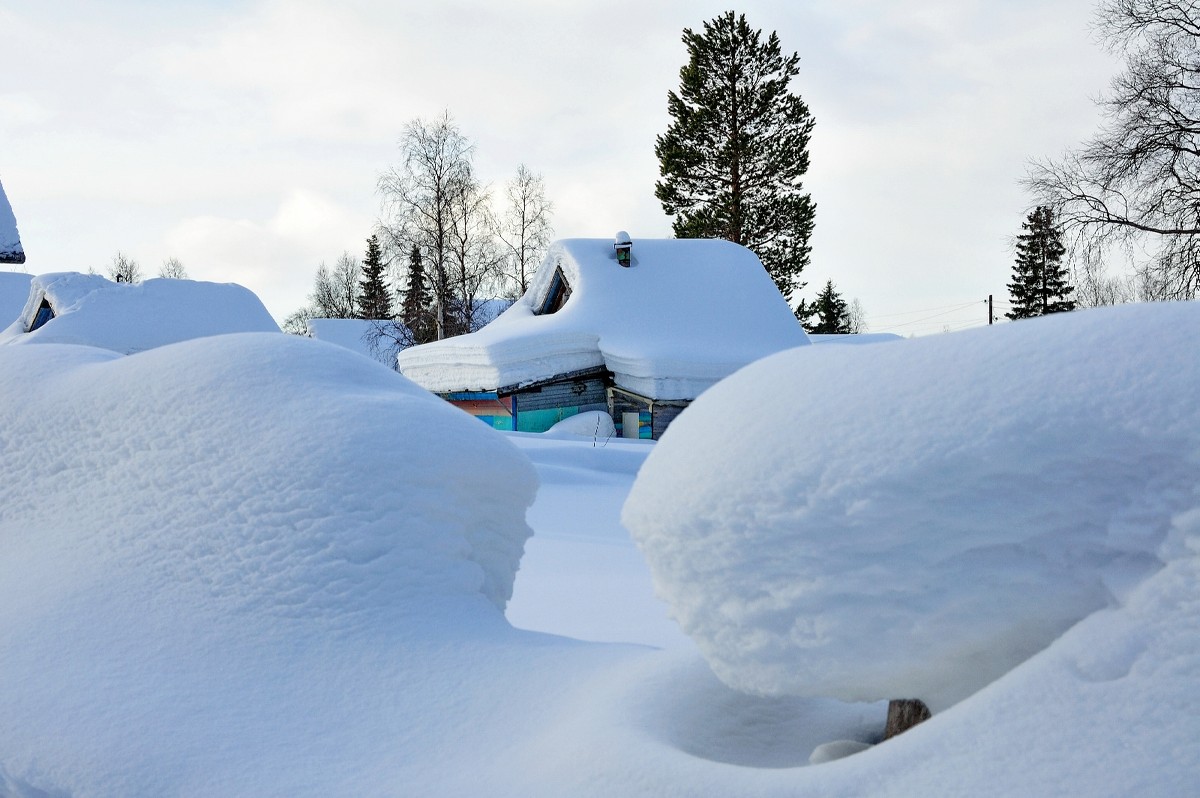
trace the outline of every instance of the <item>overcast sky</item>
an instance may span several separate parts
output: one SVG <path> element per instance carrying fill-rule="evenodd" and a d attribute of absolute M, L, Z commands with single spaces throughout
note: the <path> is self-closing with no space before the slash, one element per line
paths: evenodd
<path fill-rule="evenodd" d="M 257 292 L 278 320 L 303 304 L 318 263 L 361 252 L 379 213 L 376 178 L 398 159 L 397 141 L 406 122 L 449 111 L 477 146 L 477 169 L 498 190 L 522 162 L 545 177 L 558 237 L 607 237 L 624 228 L 635 238 L 670 236 L 670 223 L 652 194 L 658 174 L 653 141 L 667 127 L 666 98 L 686 57 L 680 34 L 729 9 L 725 2 L 569 2 L 555 1 L 415 3 L 374 0 L 54 0 L 0 0 L 0 178 L 15 210 L 30 272 L 105 269 L 118 251 L 137 260 L 150 277 L 167 257 L 178 257 L 193 278 L 242 283 Z M 1091 29 L 1094 0 L 812 0 L 765 0 L 737 5 L 754 27 L 778 32 L 784 49 L 801 55 L 801 73 L 792 83 L 816 118 L 807 185 L 818 207 L 807 298 L 831 278 L 845 297 L 861 299 L 871 330 L 921 334 L 986 322 L 986 296 L 1007 299 L 1012 247 L 1029 202 L 1018 184 L 1031 157 L 1055 156 L 1095 131 L 1100 119 L 1094 103 L 1119 65 L 1096 44 Z"/>

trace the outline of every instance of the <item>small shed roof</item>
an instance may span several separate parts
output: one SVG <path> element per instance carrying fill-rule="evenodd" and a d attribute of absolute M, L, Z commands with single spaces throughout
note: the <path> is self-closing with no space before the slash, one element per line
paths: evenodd
<path fill-rule="evenodd" d="M 93 346 L 127 354 L 190 339 L 235 332 L 279 332 L 279 328 L 255 294 L 240 285 L 158 278 L 132 284 L 115 283 L 101 276 L 69 272 L 40 275 L 31 280 L 27 301 L 17 320 L 0 333 L 0 344 L 63 343 Z M 30 332 L 43 305 L 48 305 L 54 317 Z"/>
<path fill-rule="evenodd" d="M 612 371 L 616 385 L 654 399 L 691 399 L 712 384 L 750 362 L 778 351 L 809 343 L 805 333 L 756 256 L 746 248 L 721 240 L 665 239 L 633 240 L 631 268 L 617 266 L 613 239 L 566 239 L 552 245 L 525 296 L 479 332 L 406 349 L 397 356 L 401 372 L 433 392 L 488 390 L 538 381 L 560 374 L 601 366 Z M 567 292 L 564 301 L 556 302 L 552 292 Z"/>

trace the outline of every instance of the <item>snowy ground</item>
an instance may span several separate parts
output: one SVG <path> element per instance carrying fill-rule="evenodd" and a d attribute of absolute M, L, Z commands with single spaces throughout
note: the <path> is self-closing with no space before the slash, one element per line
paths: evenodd
<path fill-rule="evenodd" d="M 620 521 L 620 509 L 645 458 L 654 444 L 649 441 L 628 441 L 620 439 L 551 438 L 525 433 L 506 434 L 534 463 L 541 482 L 536 500 L 527 517 L 535 535 L 528 541 L 512 598 L 505 615 L 514 626 L 592 641 L 637 643 L 665 648 L 692 647 L 692 643 L 668 617 L 667 605 L 655 597 L 649 570 Z"/>
<path fill-rule="evenodd" d="M 823 376 L 806 389 L 831 396 L 824 414 L 792 414 L 797 395 L 758 390 L 777 377 L 742 371 L 727 390 L 785 399 L 757 409 L 728 441 L 720 394 L 658 443 L 495 433 L 382 367 L 323 343 L 275 334 L 223 336 L 128 355 L 57 344 L 0 347 L 0 719 L 0 797 L 320 795 L 557 796 L 1200 795 L 1200 652 L 1200 510 L 1195 488 L 1200 435 L 1195 404 L 1200 307 L 1191 304 L 1122 310 L 849 350 L 817 346 L 767 372 Z M 809 767 L 833 741 L 876 742 L 885 706 L 819 697 L 745 695 L 720 682 L 707 663 L 766 617 L 796 623 L 807 612 L 802 591 L 775 582 L 786 563 L 802 563 L 815 527 L 872 545 L 864 530 L 901 531 L 934 554 L 957 525 L 917 538 L 926 512 L 956 520 L 974 546 L 1011 532 L 1002 501 L 971 511 L 997 485 L 1014 498 L 1039 475 L 1063 473 L 1071 508 L 1090 508 L 1064 552 L 1036 534 L 1003 546 L 1005 567 L 1042 552 L 1077 576 L 1122 546 L 1139 562 L 1091 613 L 1000 676 L 902 737 L 840 760 Z M 982 356 L 1035 364 L 1027 385 L 1053 386 L 1062 351 L 1077 353 L 1065 390 L 1033 391 L 1074 425 L 1043 451 L 1012 416 L 1022 393 L 977 384 L 965 367 Z M 651 572 L 619 518 L 631 491 L 643 523 L 661 508 L 681 521 L 644 531 L 668 606 L 655 598 Z M 1022 443 L 1039 473 L 1013 474 L 960 467 L 1000 443 Z M 757 471 L 815 479 L 809 513 L 797 493 L 755 494 Z M 1022 515 L 1024 528 L 1065 523 L 1051 493 L 1025 492 L 1047 503 Z M 796 661 L 794 649 L 771 647 L 756 659 L 741 642 L 739 668 Z M 862 595 L 827 595 L 827 618 L 869 612 Z M 830 680 L 873 669 L 851 660 L 818 668 Z M 667 612 L 685 615 L 704 647 L 682 636 Z M 733 509 L 755 500 L 746 529 L 726 523 Z M 920 617 L 919 583 L 894 612 Z M 722 603 L 697 600 L 693 586 L 732 591 Z M 906 526 L 887 525 L 886 498 L 907 517 Z M 948 406 L 973 423 L 938 427 Z M 762 587 L 760 599 L 746 601 L 747 573 Z M 1105 466 L 1095 472 L 1075 460 L 1081 452 Z M 870 567 L 853 576 L 870 595 Z M 835 547 L 833 562 L 864 562 Z M 853 402 L 829 388 L 857 386 Z M 861 435 L 842 437 L 849 414 Z M 946 395 L 927 408 L 930 384 Z M 963 558 L 969 569 L 997 558 Z M 807 572 L 805 585 L 831 587 Z"/>

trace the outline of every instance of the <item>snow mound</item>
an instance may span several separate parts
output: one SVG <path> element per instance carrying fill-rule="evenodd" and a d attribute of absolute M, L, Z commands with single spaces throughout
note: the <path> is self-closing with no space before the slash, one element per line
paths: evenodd
<path fill-rule="evenodd" d="M 880 347 L 806 347 L 755 363 L 707 392 L 675 422 L 648 458 L 624 508 L 623 519 L 651 564 L 657 588 L 720 677 L 734 688 L 761 694 L 829 695 L 846 700 L 921 698 L 937 711 L 964 698 L 1044 648 L 1079 620 L 1124 598 L 1168 557 L 1160 548 L 1175 516 L 1198 506 L 1196 476 L 1200 451 L 1200 367 L 1193 350 L 1200 327 L 1200 305 L 1178 303 L 1089 311 Z M 727 423 L 734 407 L 741 422 Z"/>
<path fill-rule="evenodd" d="M 127 354 L 196 338 L 239 332 L 280 332 L 277 326 L 257 296 L 240 285 L 157 278 L 134 284 L 118 284 L 100 276 L 67 272 L 41 275 L 33 278 L 25 305 L 18 319 L 0 333 L 0 344 L 52 343 L 88 345 Z M 45 301 L 55 316 L 29 333 Z"/>
<path fill-rule="evenodd" d="M 287 617 L 310 618 L 419 610 L 436 594 L 481 594 L 500 609 L 508 599 L 528 528 L 523 517 L 537 484 L 530 465 L 506 440 L 412 384 L 337 347 L 283 335 L 236 335 L 202 339 L 125 358 L 82 346 L 0 348 L 0 427 L 8 432 L 0 475 L 7 502 L 0 534 L 7 548 L 49 538 L 71 553 L 62 565 L 134 580 L 150 596 L 186 593 L 202 606 L 256 606 Z M 479 452 L 479 462 L 464 463 L 462 451 Z"/>
<path fill-rule="evenodd" d="M 543 434 L 550 436 L 564 436 L 594 438 L 605 440 L 616 436 L 616 429 L 611 417 L 608 413 L 600 411 L 589 411 L 570 416 L 555 424 Z"/>
<path fill-rule="evenodd" d="M 14 263 L 19 264 L 25 262 L 25 253 L 18 233 L 16 219 L 2 184 L 0 184 L 0 263 Z"/>

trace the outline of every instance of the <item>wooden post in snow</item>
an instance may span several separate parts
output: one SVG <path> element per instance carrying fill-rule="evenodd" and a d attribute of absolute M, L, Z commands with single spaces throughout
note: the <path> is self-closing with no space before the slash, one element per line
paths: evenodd
<path fill-rule="evenodd" d="M 927 706 L 919 699 L 896 699 L 889 702 L 887 719 L 884 740 L 889 739 L 930 718 L 931 713 Z"/>

